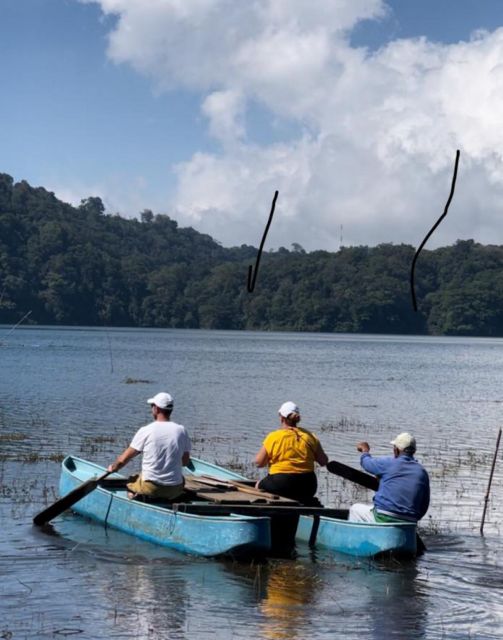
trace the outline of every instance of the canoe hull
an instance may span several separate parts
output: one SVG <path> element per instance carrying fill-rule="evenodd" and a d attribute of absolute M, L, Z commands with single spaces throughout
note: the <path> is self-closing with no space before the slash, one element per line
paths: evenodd
<path fill-rule="evenodd" d="M 412 523 L 399 524 L 389 523 L 379 524 L 350 522 L 346 520 L 339 520 L 331 518 L 320 517 L 319 527 L 316 538 L 316 544 L 341 553 L 362 557 L 370 557 L 389 552 L 396 554 L 410 556 L 416 555 L 416 525 Z M 297 530 L 296 539 L 308 542 L 310 538 L 313 525 L 313 518 L 306 516 L 301 516 Z"/>
<path fill-rule="evenodd" d="M 125 491 L 99 487 L 71 507 L 76 513 L 142 539 L 189 554 L 204 556 L 233 555 L 240 555 L 267 551 L 270 547 L 270 522 L 268 517 L 232 516 L 204 516 L 176 512 L 161 506 L 129 500 Z M 101 467 L 74 457 L 68 457 L 63 461 L 59 488 L 60 496 L 65 495 L 88 479 L 102 474 L 105 470 Z"/>
<path fill-rule="evenodd" d="M 319 526 L 316 537 L 316 545 L 324 547 L 333 551 L 360 557 L 370 557 L 391 552 L 396 555 L 413 556 L 417 554 L 416 539 L 416 525 L 412 523 L 387 523 L 379 524 L 351 522 L 322 516 L 319 522 Z M 209 464 L 199 460 L 194 460 L 194 475 L 207 474 L 223 479 L 230 479 L 241 480 L 246 479 L 241 475 L 218 466 Z M 295 540 L 309 542 L 314 522 L 311 516 L 300 516 Z"/>

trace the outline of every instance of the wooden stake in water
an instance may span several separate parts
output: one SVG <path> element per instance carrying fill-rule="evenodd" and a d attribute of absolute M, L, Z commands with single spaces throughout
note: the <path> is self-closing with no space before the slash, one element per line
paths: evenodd
<path fill-rule="evenodd" d="M 113 358 L 111 342 L 109 334 L 107 329 L 105 326 L 105 331 L 108 342 L 109 349 L 110 363 L 111 369 L 111 373 L 115 372 L 114 371 Z"/>
<path fill-rule="evenodd" d="M 480 533 L 483 537 L 483 530 L 486 512 L 489 499 L 490 490 L 497 457 L 502 432 L 502 428 L 500 428 L 498 433 L 495 452 L 494 455 L 487 489 L 485 497 L 484 506 L 481 524 L 480 529 Z"/>
<path fill-rule="evenodd" d="M 8 337 L 32 312 L 32 310 L 30 310 L 12 327 L 4 337 L 4 339 Z"/>

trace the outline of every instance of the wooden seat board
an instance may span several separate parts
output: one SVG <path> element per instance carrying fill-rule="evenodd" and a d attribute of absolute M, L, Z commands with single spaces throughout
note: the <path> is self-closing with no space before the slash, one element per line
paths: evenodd
<path fill-rule="evenodd" d="M 198 499 L 209 501 L 221 504 L 227 503 L 232 504 L 266 504 L 289 505 L 294 505 L 299 504 L 294 501 L 257 490 L 252 490 L 247 487 L 246 493 L 239 487 L 235 487 L 231 485 L 226 485 L 213 486 L 213 484 L 209 486 L 205 483 L 195 478 L 186 478 L 185 483 L 185 488 L 196 493 Z"/>

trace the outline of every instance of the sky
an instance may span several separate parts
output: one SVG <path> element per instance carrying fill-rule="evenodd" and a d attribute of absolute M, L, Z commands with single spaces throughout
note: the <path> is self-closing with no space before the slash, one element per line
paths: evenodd
<path fill-rule="evenodd" d="M 307 250 L 338 250 L 340 246 L 408 243 L 417 247 L 442 213 L 449 194 L 457 148 L 461 155 L 456 190 L 448 214 L 428 242 L 428 249 L 470 238 L 486 244 L 503 244 L 503 0 L 0 0 L 1 99 L 0 104 L 0 171 L 54 192 L 59 199 L 76 204 L 89 196 L 101 196 L 108 212 L 132 218 L 145 209 L 170 215 L 180 224 L 211 235 L 225 246 L 260 243 L 275 190 L 280 191 L 265 250 L 299 243 Z"/>

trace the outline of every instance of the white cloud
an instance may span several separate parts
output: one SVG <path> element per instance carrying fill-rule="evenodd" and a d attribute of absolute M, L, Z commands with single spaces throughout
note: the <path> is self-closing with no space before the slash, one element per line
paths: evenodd
<path fill-rule="evenodd" d="M 342 223 L 345 243 L 409 242 L 417 245 L 442 212 L 448 195 L 456 149 L 462 150 L 457 190 L 450 213 L 428 245 L 448 244 L 460 237 L 472 237 L 483 242 L 500 242 L 499 203 L 503 194 L 503 30 L 476 33 L 470 41 L 447 45 L 429 42 L 426 38 L 393 41 L 374 53 L 351 47 L 348 37 L 355 24 L 364 19 L 379 19 L 388 11 L 382 0 L 190 0 L 100 0 L 102 10 L 120 17 L 110 37 L 109 55 L 114 61 L 131 64 L 136 70 L 151 77 L 158 90 L 184 88 L 201 92 L 201 111 L 208 120 L 208 132 L 223 144 L 219 154 L 196 153 L 192 159 L 177 166 L 178 185 L 173 204 L 180 224 L 191 224 L 227 244 L 259 243 L 275 188 L 281 193 L 268 242 L 269 247 L 299 242 L 307 248 L 337 248 Z M 258 144 L 249 125 L 254 103 L 260 105 L 272 119 L 292 121 L 298 126 L 298 138 L 280 143 Z"/>
<path fill-rule="evenodd" d="M 244 101 L 241 93 L 234 90 L 228 90 L 226 91 L 216 91 L 208 95 L 204 100 L 202 106 L 202 111 L 209 121 L 209 127 L 210 133 L 224 144 L 231 144 L 245 137 L 244 110 Z"/>

